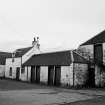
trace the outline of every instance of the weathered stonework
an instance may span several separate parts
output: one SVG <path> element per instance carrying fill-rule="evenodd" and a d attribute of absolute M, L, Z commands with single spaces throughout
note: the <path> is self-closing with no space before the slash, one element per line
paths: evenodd
<path fill-rule="evenodd" d="M 93 59 L 94 57 L 94 50 L 93 45 L 82 45 L 84 46 L 79 46 L 78 50 L 77 48 L 78 53 L 79 53 L 84 57 L 88 59 Z"/>
<path fill-rule="evenodd" d="M 105 73 L 104 69 L 96 65 L 95 68 L 95 82 L 96 86 L 100 87 L 104 87 L 105 85 Z"/>
<path fill-rule="evenodd" d="M 86 64 L 74 64 L 74 84 L 75 86 L 82 85 L 86 85 L 87 79 L 88 81 L 88 65 Z"/>
<path fill-rule="evenodd" d="M 69 87 L 80 85 L 84 85 L 87 79 L 88 65 L 86 64 L 75 64 L 73 63 L 69 66 L 61 66 L 61 77 L 60 82 L 62 86 Z M 40 83 L 47 84 L 48 84 L 48 66 L 41 66 L 40 69 Z M 21 79 L 22 81 L 26 81 L 31 82 L 31 66 L 26 67 L 28 66 L 26 66 L 24 72 L 25 73 L 21 73 Z"/>

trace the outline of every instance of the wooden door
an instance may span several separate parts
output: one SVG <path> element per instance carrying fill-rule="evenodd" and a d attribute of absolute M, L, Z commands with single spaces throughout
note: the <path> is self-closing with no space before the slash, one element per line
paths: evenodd
<path fill-rule="evenodd" d="M 34 83 L 35 81 L 35 66 L 31 66 L 31 82 Z"/>
<path fill-rule="evenodd" d="M 40 83 L 40 66 L 36 66 L 36 83 Z"/>
<path fill-rule="evenodd" d="M 59 66 L 55 66 L 55 73 L 54 84 L 55 86 L 59 86 L 60 85 L 61 75 L 61 67 Z"/>
<path fill-rule="evenodd" d="M 20 67 L 17 67 L 16 70 L 16 80 L 19 80 L 20 74 Z"/>
<path fill-rule="evenodd" d="M 54 66 L 49 66 L 48 69 L 48 85 L 53 85 L 54 83 Z"/>
<path fill-rule="evenodd" d="M 88 77 L 89 77 L 88 82 L 87 86 L 88 85 L 90 87 L 94 87 L 95 85 L 95 69 L 93 68 L 89 68 Z"/>
<path fill-rule="evenodd" d="M 95 62 L 97 62 L 101 63 L 103 60 L 103 51 L 102 44 L 97 44 L 95 45 L 94 46 L 94 58 Z"/>

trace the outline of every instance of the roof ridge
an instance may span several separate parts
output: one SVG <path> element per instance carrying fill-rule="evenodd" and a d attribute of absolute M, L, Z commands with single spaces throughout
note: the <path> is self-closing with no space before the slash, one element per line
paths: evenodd
<path fill-rule="evenodd" d="M 15 49 L 17 50 L 29 48 L 33 48 L 31 46 L 30 47 L 26 47 Z"/>
<path fill-rule="evenodd" d="M 104 30 L 100 32 L 93 36 L 93 37 L 88 39 L 88 40 L 84 42 L 79 46 L 86 45 L 90 45 L 88 44 L 87 43 L 92 40 L 98 36 L 102 35 L 105 31 L 105 30 Z"/>
<path fill-rule="evenodd" d="M 41 50 L 41 53 L 35 55 L 45 54 L 47 54 L 56 53 L 63 52 L 72 51 L 70 50 L 61 50 L 59 51 L 46 52 L 42 52 Z"/>
<path fill-rule="evenodd" d="M 10 52 L 0 51 L 0 53 L 12 53 Z"/>

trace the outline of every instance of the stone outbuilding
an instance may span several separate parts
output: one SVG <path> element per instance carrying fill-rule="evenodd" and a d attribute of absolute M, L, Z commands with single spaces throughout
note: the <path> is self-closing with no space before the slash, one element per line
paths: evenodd
<path fill-rule="evenodd" d="M 59 86 L 59 85 L 66 86 L 71 86 L 69 87 L 76 86 L 82 86 L 87 85 L 88 77 L 88 63 L 86 59 L 85 59 L 77 53 L 76 52 L 71 50 L 66 50 L 68 51 L 61 51 L 46 53 L 41 54 L 37 54 L 33 56 L 27 61 L 23 64 L 24 70 L 25 71 L 21 74 L 24 75 L 24 81 L 28 81 L 34 83 L 43 83 L 45 84 Z"/>
<path fill-rule="evenodd" d="M 80 45 L 78 49 L 78 53 L 80 53 L 83 57 L 87 58 L 92 64 L 91 65 L 92 70 L 91 68 L 91 75 L 94 75 L 90 78 L 93 78 L 90 80 L 93 80 L 93 83 L 94 81 L 96 86 L 101 86 L 101 87 L 105 86 L 105 31 L 102 31 L 102 32 L 98 34 L 92 38 Z"/>

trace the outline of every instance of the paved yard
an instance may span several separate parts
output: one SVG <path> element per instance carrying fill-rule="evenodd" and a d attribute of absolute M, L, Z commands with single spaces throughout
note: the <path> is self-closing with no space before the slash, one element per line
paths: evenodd
<path fill-rule="evenodd" d="M 0 80 L 0 105 L 104 105 L 102 104 L 89 104 L 89 102 L 92 103 L 92 102 L 95 103 L 99 102 L 103 99 L 104 100 L 100 103 L 105 102 L 105 97 L 104 99 L 105 94 L 104 90 L 100 91 L 102 90 L 79 90 L 67 89 L 52 87 L 42 86 L 34 84 L 25 83 L 9 80 Z M 100 101 L 97 101 L 98 100 Z"/>

